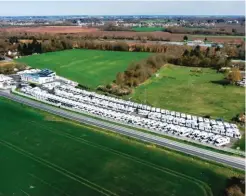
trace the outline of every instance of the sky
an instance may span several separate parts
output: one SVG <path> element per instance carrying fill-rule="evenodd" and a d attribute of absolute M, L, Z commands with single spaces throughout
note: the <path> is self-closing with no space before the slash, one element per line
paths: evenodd
<path fill-rule="evenodd" d="M 66 1 L 0 1 L 0 16 L 12 16 L 55 15 L 245 15 L 245 1 L 121 1 L 117 0 L 113 1 Z"/>

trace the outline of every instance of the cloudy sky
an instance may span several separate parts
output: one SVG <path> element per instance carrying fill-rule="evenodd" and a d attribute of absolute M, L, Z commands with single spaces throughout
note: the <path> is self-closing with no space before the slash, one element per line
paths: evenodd
<path fill-rule="evenodd" d="M 1 1 L 0 4 L 1 11 L 0 14 L 2 16 L 39 15 L 135 15 L 202 15 L 245 15 L 245 1 L 176 1 L 121 1 L 117 0 L 113 1 L 62 1 Z"/>

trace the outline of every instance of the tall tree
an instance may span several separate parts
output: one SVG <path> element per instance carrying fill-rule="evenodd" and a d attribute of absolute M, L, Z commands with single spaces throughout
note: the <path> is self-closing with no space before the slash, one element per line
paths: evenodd
<path fill-rule="evenodd" d="M 123 85 L 124 81 L 124 73 L 120 72 L 119 72 L 116 77 L 116 84 L 119 85 Z"/>
<path fill-rule="evenodd" d="M 188 41 L 188 36 L 186 34 L 183 38 L 183 41 L 186 41 L 184 42 Z"/>
<path fill-rule="evenodd" d="M 234 84 L 242 79 L 242 77 L 239 69 L 237 68 L 232 68 L 231 72 L 228 74 L 227 78 L 230 82 L 230 83 Z"/>

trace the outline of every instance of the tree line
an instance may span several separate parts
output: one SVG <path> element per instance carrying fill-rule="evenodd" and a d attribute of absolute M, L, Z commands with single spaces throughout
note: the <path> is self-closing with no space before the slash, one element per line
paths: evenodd
<path fill-rule="evenodd" d="M 52 52 L 70 49 L 76 48 L 79 49 L 95 49 L 99 50 L 120 51 L 141 52 L 164 53 L 168 52 L 179 53 L 190 47 L 186 46 L 165 45 L 155 44 L 146 44 L 142 43 L 134 44 L 129 44 L 125 42 L 121 41 L 109 41 L 91 40 L 87 40 L 81 39 L 74 41 L 73 41 L 69 39 L 63 38 L 61 39 L 57 39 L 45 40 L 44 42 L 40 42 L 35 39 L 33 39 L 31 43 L 18 43 L 18 45 L 17 49 L 19 52 L 21 56 L 30 55 L 34 53 L 39 53 Z"/>
<path fill-rule="evenodd" d="M 20 44 L 22 43 L 19 43 L 17 49 L 20 55 L 23 56 L 27 55 L 31 55 L 35 53 L 42 53 L 42 44 L 40 43 L 35 39 L 33 39 L 31 43 L 25 44 L 27 43 Z"/>
<path fill-rule="evenodd" d="M 202 49 L 198 46 L 192 49 L 185 49 L 183 53 L 176 54 L 166 53 L 158 53 L 138 62 L 131 63 L 128 67 L 124 72 L 119 72 L 116 77 L 116 78 L 112 83 L 105 86 L 99 86 L 98 90 L 118 95 L 123 95 L 131 93 L 133 87 L 135 87 L 139 85 L 148 79 L 156 73 L 160 68 L 166 64 L 170 63 L 176 65 L 198 67 L 210 67 L 218 70 L 222 67 L 227 67 L 231 65 L 231 61 L 223 55 L 222 56 L 219 48 L 213 50 L 209 48 L 205 50 L 200 50 Z"/>
<path fill-rule="evenodd" d="M 92 34 L 60 35 L 52 35 L 45 33 L 46 34 L 23 33 L 19 34 L 15 33 L 4 34 L 4 32 L 0 32 L 0 53 L 2 53 L 15 49 L 19 46 L 18 50 L 24 55 L 29 55 L 32 53 L 40 53 L 56 51 L 74 48 L 90 49 L 109 50 L 128 51 L 151 52 L 165 52 L 167 49 L 175 51 L 180 46 L 176 47 L 171 45 L 164 45 L 157 43 L 144 43 L 148 40 L 160 40 L 159 37 L 156 37 L 150 34 L 137 35 L 136 37 L 131 35 L 129 37 L 125 37 L 129 35 L 114 35 L 116 34 L 108 35 L 96 35 L 97 32 Z M 236 45 L 225 44 L 221 50 L 227 54 L 229 58 L 245 59 L 245 42 L 243 41 Z M 126 39 L 139 40 L 143 43 L 137 43 L 127 44 L 123 41 L 115 41 L 111 40 L 107 41 L 109 39 Z M 21 43 L 20 39 L 27 39 L 28 42 L 32 41 L 32 43 Z M 187 41 L 189 37 L 184 36 L 182 41 Z M 206 37 L 203 41 L 207 41 Z M 102 38 L 104 40 L 99 40 Z"/>

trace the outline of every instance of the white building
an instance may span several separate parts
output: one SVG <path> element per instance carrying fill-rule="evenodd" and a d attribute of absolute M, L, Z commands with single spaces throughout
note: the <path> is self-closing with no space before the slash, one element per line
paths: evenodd
<path fill-rule="evenodd" d="M 55 81 L 56 73 L 48 69 L 44 69 L 36 73 L 25 73 L 21 75 L 21 80 L 27 82 L 31 83 L 40 84 L 51 82 Z"/>

